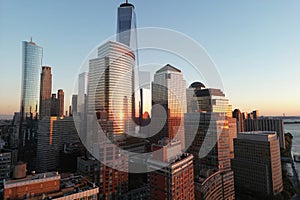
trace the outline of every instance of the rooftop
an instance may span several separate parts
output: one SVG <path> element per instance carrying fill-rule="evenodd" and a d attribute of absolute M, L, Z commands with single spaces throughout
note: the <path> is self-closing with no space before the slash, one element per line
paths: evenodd
<path fill-rule="evenodd" d="M 241 139 L 257 141 L 267 141 L 265 142 L 272 141 L 278 139 L 278 137 L 275 131 L 252 131 L 250 132 L 242 132 L 238 133 L 237 138 L 237 139 Z"/>
<path fill-rule="evenodd" d="M 46 173 L 42 173 L 33 175 L 29 175 L 24 178 L 20 179 L 13 180 L 9 180 L 5 181 L 4 188 L 15 187 L 17 186 L 29 184 L 37 182 L 41 182 L 48 181 L 50 179 L 60 179 L 60 174 L 59 176 L 58 172 L 48 172 Z"/>
<path fill-rule="evenodd" d="M 166 65 L 157 71 L 155 72 L 158 73 L 169 71 L 177 72 L 181 73 L 181 70 L 180 70 L 169 64 Z"/>

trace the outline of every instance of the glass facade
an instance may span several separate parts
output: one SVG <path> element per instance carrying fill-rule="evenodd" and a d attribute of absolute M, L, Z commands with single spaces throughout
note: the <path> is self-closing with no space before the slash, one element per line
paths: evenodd
<path fill-rule="evenodd" d="M 167 114 L 167 123 L 162 130 L 162 134 L 157 134 L 158 138 L 153 138 L 155 144 L 159 139 L 162 139 L 158 137 L 167 137 L 171 139 L 175 138 L 181 141 L 182 146 L 184 147 L 184 132 L 183 127 L 184 115 L 187 111 L 186 100 L 186 82 L 183 77 L 181 71 L 172 66 L 168 64 L 156 72 L 154 76 L 154 80 L 152 84 L 152 105 L 159 104 L 164 107 Z M 151 116 L 159 118 L 159 114 L 153 112 Z"/>
<path fill-rule="evenodd" d="M 133 71 L 135 63 L 135 56 L 131 49 L 120 43 L 110 41 L 99 47 L 98 52 L 98 58 L 90 60 L 89 66 L 88 89 L 88 110 L 89 114 L 95 113 L 102 129 L 110 136 L 123 135 L 124 133 L 131 134 L 134 129 L 133 122 L 131 118 L 132 114 L 132 97 L 134 86 L 134 75 Z"/>
<path fill-rule="evenodd" d="M 126 45 L 135 50 L 137 46 L 136 37 L 136 18 L 133 4 L 125 3 L 123 5 L 122 3 L 118 9 L 117 34 L 117 41 Z"/>
<path fill-rule="evenodd" d="M 22 58 L 22 74 L 21 107 L 21 115 L 23 118 L 33 116 L 31 117 L 36 117 L 38 112 L 39 107 L 40 79 L 40 72 L 42 65 L 42 58 L 43 52 L 42 47 L 38 46 L 32 41 L 28 42 L 24 41 L 22 44 L 22 49 L 23 53 Z"/>

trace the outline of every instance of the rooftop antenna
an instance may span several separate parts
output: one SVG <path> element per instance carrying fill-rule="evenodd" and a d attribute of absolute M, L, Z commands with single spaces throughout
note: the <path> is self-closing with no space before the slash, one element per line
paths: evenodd
<path fill-rule="evenodd" d="M 30 38 L 30 42 L 32 43 L 32 35 Z"/>
<path fill-rule="evenodd" d="M 128 4 L 128 0 L 126 0 L 126 4 Z"/>

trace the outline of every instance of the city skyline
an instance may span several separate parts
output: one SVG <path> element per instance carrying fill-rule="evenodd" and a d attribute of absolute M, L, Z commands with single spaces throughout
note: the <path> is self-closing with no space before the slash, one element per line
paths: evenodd
<path fill-rule="evenodd" d="M 243 111 L 260 110 L 262 115 L 280 115 L 284 113 L 288 116 L 299 115 L 300 111 L 297 105 L 300 100 L 300 94 L 295 93 L 296 87 L 299 83 L 298 75 L 300 62 L 296 59 L 296 54 L 300 49 L 296 44 L 299 39 L 300 26 L 299 21 L 300 16 L 295 5 L 276 2 L 272 3 L 253 1 L 255 2 L 240 4 L 236 2 L 227 4 L 219 2 L 211 3 L 171 4 L 167 2 L 142 2 L 132 1 L 136 8 L 139 19 L 137 23 L 139 27 L 155 26 L 173 29 L 191 37 L 203 46 L 214 61 L 223 80 L 224 90 L 234 108 L 238 108 Z M 64 16 L 64 7 L 69 3 L 61 2 L 62 9 L 50 3 L 30 2 L 1 2 L 1 17 L 0 26 L 3 28 L 1 32 L 1 49 L 3 57 L 1 61 L 1 68 L 8 66 L 8 70 L 1 74 L 1 84 L 8 87 L 1 87 L 1 98 L 3 102 L 0 108 L 0 115 L 10 115 L 19 111 L 21 84 L 21 42 L 33 36 L 33 40 L 44 49 L 43 64 L 52 66 L 53 72 L 53 92 L 61 88 L 65 90 L 65 110 L 71 105 L 72 89 L 81 63 L 90 50 L 100 42 L 115 33 L 116 23 L 108 25 L 108 21 L 116 21 L 117 16 L 116 7 L 123 1 L 102 3 L 93 1 L 88 5 L 82 5 L 76 0 L 68 9 L 73 9 L 69 16 Z M 165 10 L 177 12 L 181 10 L 184 14 L 182 18 L 175 15 L 156 16 L 152 14 Z M 37 18 L 38 14 L 33 10 L 42 10 L 46 14 Z M 98 23 L 100 26 L 94 26 L 92 32 L 88 31 L 89 25 Z M 70 48 L 74 41 L 78 43 L 79 49 Z M 51 9 L 56 9 L 56 15 L 51 16 Z M 99 12 L 89 12 L 88 9 L 99 9 Z M 193 81 L 202 81 L 200 80 L 187 80 L 187 86 Z M 199 20 L 199 25 L 195 26 L 194 19 Z M 275 41 L 278 48 L 271 48 Z M 186 10 L 194 11 L 189 16 Z M 106 26 L 106 30 L 100 29 L 101 25 Z M 197 8 L 202 12 L 194 12 Z M 218 22 L 219 26 L 211 25 Z M 171 63 L 180 68 L 184 67 Z M 40 21 L 44 25 L 38 25 Z M 242 6 L 240 10 L 238 6 Z M 4 84 L 8 82 L 12 84 Z"/>
<path fill-rule="evenodd" d="M 300 114 L 299 106 L 300 94 L 297 90 L 300 59 L 295 56 L 300 46 L 296 46 L 300 33 L 300 14 L 293 4 L 260 2 L 256 0 L 252 2 L 193 2 L 186 3 L 125 0 L 105 3 L 94 0 L 83 3 L 78 0 L 73 2 L 41 3 L 37 0 L 15 3 L 0 0 L 0 37 L 2 57 L 0 65 L 6 66 L 0 76 L 1 91 L 0 122 L 0 199 L 87 199 L 124 200 L 128 199 L 161 200 L 185 199 L 189 200 L 254 199 L 300 199 Z M 21 57 L 13 56 L 18 54 L 19 44 Z M 30 33 L 29 39 L 21 39 Z M 17 76 L 20 71 L 20 83 Z"/>

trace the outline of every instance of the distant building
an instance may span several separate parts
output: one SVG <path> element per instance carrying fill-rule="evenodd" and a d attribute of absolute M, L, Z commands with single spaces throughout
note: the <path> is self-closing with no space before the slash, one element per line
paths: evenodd
<path fill-rule="evenodd" d="M 39 107 L 39 103 L 40 71 L 42 64 L 43 49 L 31 40 L 30 42 L 23 41 L 22 44 L 22 76 L 21 99 L 21 109 L 20 107 L 21 118 L 23 119 L 27 117 L 31 117 L 33 118 L 37 117 Z"/>
<path fill-rule="evenodd" d="M 234 149 L 235 155 L 233 160 L 232 158 L 232 168 L 234 172 L 234 181 L 237 199 L 244 199 L 245 191 L 249 192 L 258 193 L 269 195 L 275 195 L 281 192 L 283 188 L 282 177 L 282 172 L 280 156 L 279 139 L 275 132 L 264 132 L 261 131 L 257 132 L 245 132 L 239 133 L 237 138 L 234 141 Z"/>
<path fill-rule="evenodd" d="M 88 199 L 94 200 L 98 199 L 98 193 L 99 189 L 92 183 L 80 176 L 72 176 L 63 178 L 56 172 L 46 172 L 48 173 L 36 174 L 30 175 L 24 178 L 15 180 L 11 180 L 5 181 L 4 186 L 4 200 L 15 199 L 29 199 L 33 200 L 44 199 L 51 199 L 64 200 L 75 199 L 73 200 Z"/>
<path fill-rule="evenodd" d="M 47 66 L 43 66 L 42 69 L 40 87 L 40 106 L 39 113 L 40 119 L 41 119 L 46 116 L 51 116 L 51 102 L 52 84 L 52 80 L 51 67 Z"/>
<path fill-rule="evenodd" d="M 72 110 L 72 112 L 71 110 L 72 115 L 76 113 L 77 113 L 77 107 L 78 95 L 72 95 L 72 107 L 71 105 Z"/>
<path fill-rule="evenodd" d="M 232 114 L 234 116 L 232 117 L 236 119 L 236 124 L 237 132 L 244 132 L 244 122 L 245 118 L 243 114 L 239 109 L 235 109 Z"/>
<path fill-rule="evenodd" d="M 246 132 L 253 131 L 276 131 L 277 135 L 278 135 L 280 144 L 280 148 L 285 148 L 285 143 L 284 128 L 284 124 L 282 119 L 278 118 L 261 117 L 259 118 L 251 119 L 249 118 L 244 120 L 244 129 Z"/>
<path fill-rule="evenodd" d="M 64 93 L 62 89 L 59 89 L 57 93 L 57 116 L 60 117 L 64 116 Z"/>
<path fill-rule="evenodd" d="M 58 102 L 57 97 L 55 93 L 53 93 L 51 97 L 51 116 L 58 116 L 58 107 L 57 109 L 58 105 Z"/>
<path fill-rule="evenodd" d="M 59 118 L 57 117 L 46 117 L 39 121 L 38 135 L 37 140 L 37 172 L 46 172 L 52 170 L 56 170 L 60 169 L 60 154 L 64 151 L 64 147 L 66 143 L 76 143 L 80 142 L 80 140 L 72 117 Z"/>
<path fill-rule="evenodd" d="M 84 72 L 80 74 L 79 73 L 78 80 L 78 91 L 77 108 L 77 112 L 82 113 L 82 114 L 80 115 L 84 115 L 83 113 L 85 113 L 85 105 L 87 93 L 88 81 L 88 72 Z"/>

